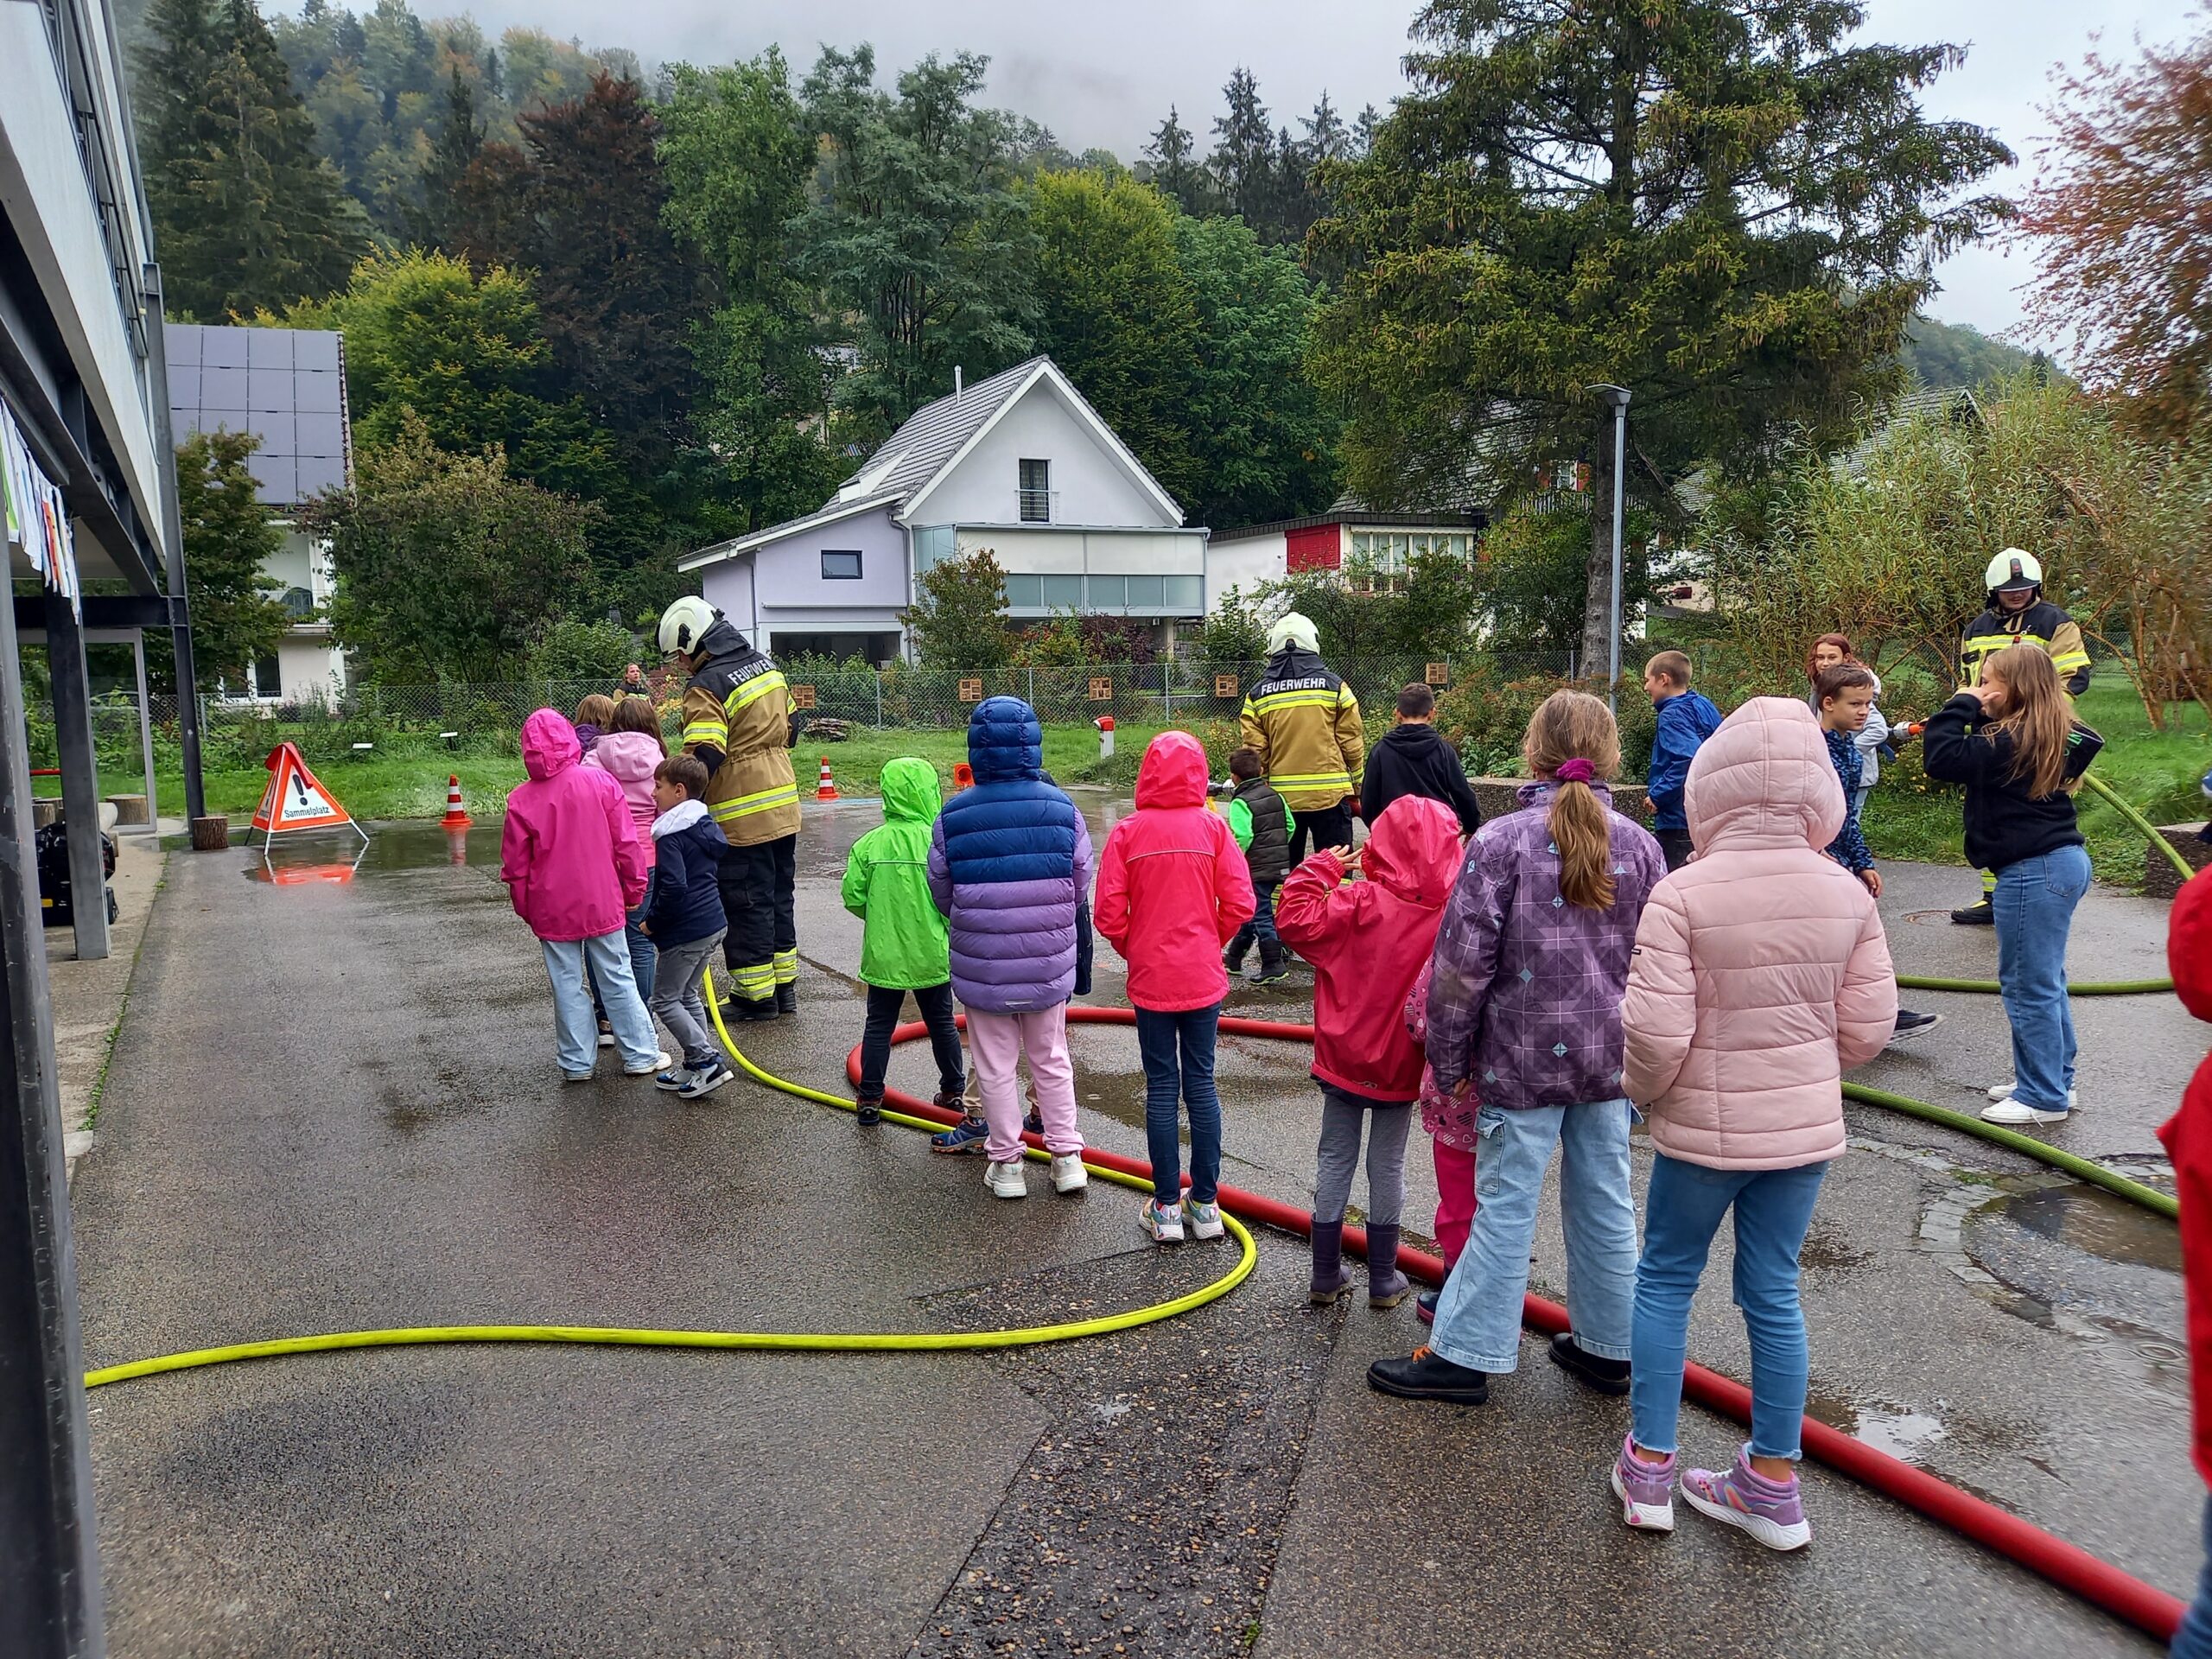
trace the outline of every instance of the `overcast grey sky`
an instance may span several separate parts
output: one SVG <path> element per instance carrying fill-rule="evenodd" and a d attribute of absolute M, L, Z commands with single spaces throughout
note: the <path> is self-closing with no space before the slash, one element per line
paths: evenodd
<path fill-rule="evenodd" d="M 1251 67 L 1278 122 L 1293 122 L 1325 89 L 1349 116 L 1370 100 L 1382 107 L 1404 86 L 1399 66 L 1414 0 L 649 0 L 616 8 L 599 0 L 477 0 L 470 9 L 488 30 L 528 22 L 591 47 L 626 45 L 648 59 L 726 61 L 778 42 L 803 73 L 821 43 L 873 42 L 886 75 L 928 51 L 975 50 L 991 56 L 990 99 L 1046 123 L 1071 149 L 1100 145 L 1132 160 L 1171 103 L 1204 143 L 1230 67 Z M 1867 0 L 1870 37 L 1899 42 L 1944 39 L 1969 45 L 1967 63 L 1933 87 L 1927 100 L 1933 114 L 1987 124 L 2022 156 L 2023 169 L 1996 182 L 2005 190 L 2024 183 L 2053 63 L 2077 63 L 2098 30 L 2109 48 L 2125 48 L 2138 29 L 2152 39 L 2175 39 L 2184 27 L 2179 0 Z M 1997 333 L 2018 322 L 2025 257 L 1984 247 L 1958 257 L 1943 270 L 1935 315 Z M 414 0 L 423 15 L 441 15 L 439 0 Z"/>

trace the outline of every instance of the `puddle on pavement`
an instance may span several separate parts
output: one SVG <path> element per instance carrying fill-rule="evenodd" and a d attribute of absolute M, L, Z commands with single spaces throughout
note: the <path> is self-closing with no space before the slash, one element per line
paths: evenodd
<path fill-rule="evenodd" d="M 1814 1394 L 1808 1397 L 1807 1411 L 1814 1419 L 1853 1436 L 1871 1447 L 1910 1464 L 1923 1464 L 1929 1450 L 1946 1437 L 1943 1421 L 1932 1413 L 1881 1400 L 1853 1401 Z"/>
<path fill-rule="evenodd" d="M 2031 1324 L 2062 1328 L 2093 1340 L 2109 1338 L 2136 1356 L 2145 1378 L 2163 1389 L 2186 1342 L 2178 1234 L 2172 1224 L 2100 1189 L 2063 1182 L 1995 1197 L 1967 1211 L 1960 1223 L 1958 1239 L 1967 1262 L 1989 1281 L 1991 1304 Z"/>

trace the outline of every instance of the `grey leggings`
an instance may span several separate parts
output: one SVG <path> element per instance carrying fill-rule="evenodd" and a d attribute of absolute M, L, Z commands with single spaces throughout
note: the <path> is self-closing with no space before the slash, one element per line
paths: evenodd
<path fill-rule="evenodd" d="M 1387 1104 L 1372 1102 L 1324 1084 L 1321 1130 L 1318 1153 L 1314 1220 L 1325 1224 L 1343 1221 L 1358 1163 L 1363 1129 L 1370 1115 L 1374 1122 L 1367 1135 L 1368 1221 L 1390 1226 L 1400 1222 L 1404 1194 L 1404 1154 L 1413 1109 L 1412 1103 Z"/>

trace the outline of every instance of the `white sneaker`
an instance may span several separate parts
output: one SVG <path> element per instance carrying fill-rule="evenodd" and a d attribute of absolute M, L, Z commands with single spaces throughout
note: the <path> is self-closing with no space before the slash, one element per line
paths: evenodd
<path fill-rule="evenodd" d="M 2054 1123 L 2066 1121 L 2070 1115 L 2070 1106 L 2066 1109 L 2050 1110 L 2032 1107 L 2011 1097 L 1984 1109 L 1980 1115 L 1982 1120 L 1997 1124 L 2015 1126 Z"/>
<path fill-rule="evenodd" d="M 1052 1181 L 1056 1192 L 1064 1194 L 1082 1191 L 1087 1187 L 1088 1175 L 1080 1153 L 1054 1154 L 1051 1165 Z"/>
<path fill-rule="evenodd" d="M 2003 1084 L 1992 1086 L 1986 1090 L 1988 1098 L 1994 1102 L 2004 1102 L 2012 1098 L 2017 1086 L 2016 1083 L 2009 1082 Z M 2076 1089 L 2069 1088 L 2068 1091 L 2068 1105 L 2070 1109 L 2078 1104 Z"/>
<path fill-rule="evenodd" d="M 1021 1199 L 1027 1197 L 1027 1182 L 1022 1160 L 1019 1158 L 1005 1161 L 987 1161 L 984 1175 L 984 1185 L 994 1196 L 1004 1199 Z"/>
<path fill-rule="evenodd" d="M 1164 1206 L 1147 1198 L 1143 1206 L 1140 1224 L 1156 1242 L 1163 1244 L 1182 1243 L 1185 1237 L 1182 1214 L 1179 1206 Z"/>
<path fill-rule="evenodd" d="M 631 1077 L 649 1077 L 670 1069 L 672 1064 L 671 1057 L 665 1052 L 658 1052 L 651 1061 L 641 1065 L 624 1067 L 624 1075 Z"/>
<path fill-rule="evenodd" d="M 1217 1204 L 1198 1204 L 1186 1196 L 1182 1201 L 1181 1211 L 1194 1238 L 1202 1241 L 1218 1239 L 1224 1236 L 1225 1230 Z"/>

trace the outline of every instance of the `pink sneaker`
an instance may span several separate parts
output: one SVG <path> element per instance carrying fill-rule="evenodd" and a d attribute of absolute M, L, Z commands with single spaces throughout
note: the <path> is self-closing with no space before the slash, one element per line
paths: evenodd
<path fill-rule="evenodd" d="M 1657 1462 L 1649 1462 L 1636 1454 L 1631 1436 L 1625 1438 L 1611 1475 L 1611 1489 L 1624 1505 L 1624 1522 L 1632 1529 L 1671 1532 L 1674 1529 L 1671 1492 L 1676 1461 L 1672 1454 Z"/>
<path fill-rule="evenodd" d="M 1794 1474 L 1787 1482 L 1775 1482 L 1758 1474 L 1749 1465 L 1746 1453 L 1740 1452 L 1735 1464 L 1726 1474 L 1699 1469 L 1688 1470 L 1681 1481 L 1682 1496 L 1693 1508 L 1713 1519 L 1744 1530 L 1761 1544 L 1778 1551 L 1793 1551 L 1809 1543 L 1810 1529 L 1802 1512 L 1799 1484 Z"/>

